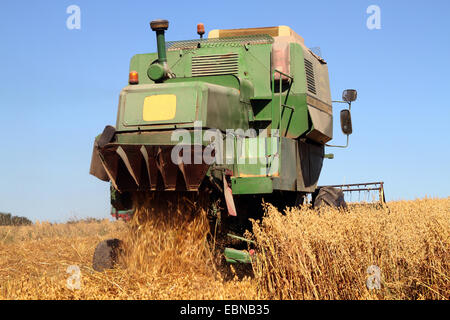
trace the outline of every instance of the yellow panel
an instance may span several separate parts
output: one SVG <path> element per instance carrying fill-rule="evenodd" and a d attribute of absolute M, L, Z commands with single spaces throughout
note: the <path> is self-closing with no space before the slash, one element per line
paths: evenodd
<path fill-rule="evenodd" d="M 282 25 L 283 26 L 269 27 L 256 28 L 234 29 L 215 29 L 210 31 L 207 38 L 219 38 L 241 36 L 252 35 L 267 34 L 273 37 L 286 37 L 290 36 L 296 38 L 299 42 L 304 43 L 303 38 L 296 33 L 288 26 Z"/>
<path fill-rule="evenodd" d="M 279 31 L 278 35 L 281 36 L 291 36 L 291 33 L 292 29 L 290 27 L 286 26 L 279 26 L 278 29 L 278 33 Z"/>
<path fill-rule="evenodd" d="M 257 28 L 235 29 L 228 29 L 216 30 L 218 31 L 213 30 L 212 35 L 219 38 L 228 37 L 242 36 L 251 35 L 267 34 L 273 37 L 279 36 L 278 35 L 278 27 L 264 27 L 262 28 Z"/>
<path fill-rule="evenodd" d="M 144 99 L 143 110 L 143 121 L 155 121 L 170 120 L 175 118 L 176 110 L 176 95 L 170 94 L 165 95 L 156 95 L 148 96 Z"/>
<path fill-rule="evenodd" d="M 211 30 L 208 34 L 208 38 L 219 38 L 219 30 L 217 29 L 213 29 L 215 30 Z"/>

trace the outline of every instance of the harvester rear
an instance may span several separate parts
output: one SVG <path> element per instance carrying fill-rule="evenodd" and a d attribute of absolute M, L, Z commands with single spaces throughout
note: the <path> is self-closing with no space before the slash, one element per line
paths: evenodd
<path fill-rule="evenodd" d="M 135 205 L 132 200 L 138 195 L 150 195 L 166 199 L 187 196 L 208 197 L 206 210 L 212 221 L 222 220 L 225 232 L 240 233 L 249 227 L 249 218 L 256 218 L 262 215 L 261 201 L 270 202 L 280 207 L 302 204 L 305 196 L 316 191 L 325 155 L 324 148 L 333 136 L 333 117 L 327 63 L 305 46 L 303 39 L 287 26 L 248 29 L 212 30 L 207 39 L 203 39 L 204 29 L 199 28 L 200 39 L 185 41 L 165 42 L 165 33 L 169 24 L 166 20 L 151 21 L 151 28 L 156 33 L 158 53 L 138 54 L 131 59 L 129 83 L 120 94 L 116 127 L 108 126 L 95 140 L 90 173 L 111 185 L 111 203 L 115 214 L 132 213 Z M 350 110 L 345 110 L 341 115 L 343 133 L 351 134 Z M 356 91 L 348 90 L 343 94 L 344 102 L 349 104 L 356 99 Z"/>

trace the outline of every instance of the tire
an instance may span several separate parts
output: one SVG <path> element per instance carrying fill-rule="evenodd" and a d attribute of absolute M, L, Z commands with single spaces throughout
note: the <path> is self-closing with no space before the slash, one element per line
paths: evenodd
<path fill-rule="evenodd" d="M 108 239 L 110 240 L 105 240 L 99 243 L 96 248 L 94 252 L 93 259 L 93 269 L 96 271 L 101 272 L 107 269 L 113 269 L 117 261 L 119 255 L 121 251 L 122 241 L 118 239 Z"/>
<path fill-rule="evenodd" d="M 313 202 L 313 208 L 319 208 L 327 206 L 346 209 L 347 205 L 344 199 L 344 194 L 342 190 L 338 188 L 327 187 L 323 187 L 315 191 L 315 196 Z"/>

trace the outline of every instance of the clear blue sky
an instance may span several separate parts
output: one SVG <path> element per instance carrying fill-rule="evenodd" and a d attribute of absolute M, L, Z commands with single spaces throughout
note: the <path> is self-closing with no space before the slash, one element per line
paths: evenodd
<path fill-rule="evenodd" d="M 0 211 L 26 216 L 34 220 L 63 221 L 71 217 L 108 217 L 109 205 L 108 184 L 88 175 L 93 139 L 108 124 L 115 124 L 119 91 L 127 84 L 129 58 L 136 53 L 155 52 L 155 38 L 148 25 L 152 19 L 165 18 L 171 22 L 166 40 L 196 39 L 196 23 L 203 22 L 207 29 L 256 27 L 288 25 L 305 38 L 306 44 L 311 47 L 319 46 L 329 65 L 330 80 L 333 99 L 340 99 L 342 89 L 358 88 L 359 97 L 352 109 L 354 135 L 350 137 L 350 147 L 344 150 L 327 149 L 335 154 L 335 160 L 325 160 L 320 184 L 331 184 L 385 180 L 387 200 L 408 199 L 427 196 L 450 197 L 449 101 L 450 85 L 450 1 L 440 1 L 274 1 L 26 1 L 2 1 L 0 13 L 0 118 Z M 66 29 L 66 8 L 73 3 L 81 8 L 81 30 Z M 368 30 L 366 8 L 373 3 L 381 8 L 381 30 Z M 336 115 L 333 143 L 345 143 Z M 341 106 L 335 105 L 334 112 L 337 116 Z"/>

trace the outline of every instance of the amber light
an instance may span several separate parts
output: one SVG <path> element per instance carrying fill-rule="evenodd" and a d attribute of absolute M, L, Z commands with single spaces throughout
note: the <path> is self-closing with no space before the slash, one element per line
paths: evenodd
<path fill-rule="evenodd" d="M 138 72 L 136 71 L 131 71 L 129 74 L 129 83 L 130 85 L 137 84 L 139 83 Z"/>
<path fill-rule="evenodd" d="M 200 36 L 202 39 L 204 32 L 205 34 L 205 28 L 203 23 L 199 23 L 197 26 L 197 32 Z"/>

